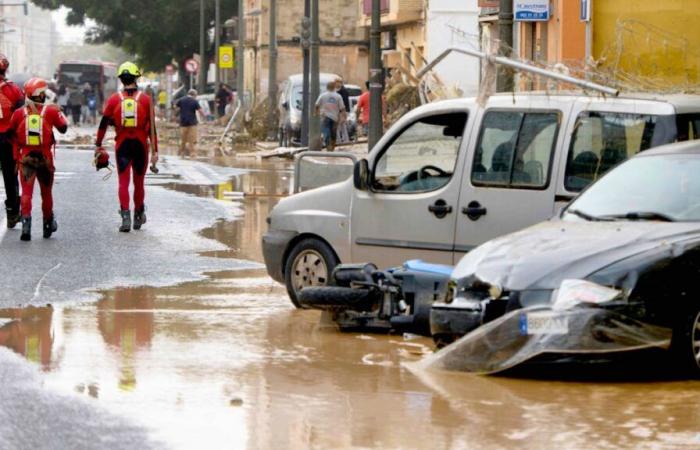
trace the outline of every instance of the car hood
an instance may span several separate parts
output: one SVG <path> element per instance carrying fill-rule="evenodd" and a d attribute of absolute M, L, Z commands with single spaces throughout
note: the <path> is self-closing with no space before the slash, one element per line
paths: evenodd
<path fill-rule="evenodd" d="M 464 257 L 455 268 L 452 277 L 458 280 L 475 278 L 483 282 L 509 290 L 542 289 L 557 289 L 564 279 L 582 279 L 611 264 L 641 253 L 664 247 L 671 247 L 679 243 L 700 238 L 700 223 L 632 222 L 628 221 L 606 222 L 588 222 L 552 220 L 488 242 L 478 247 Z"/>

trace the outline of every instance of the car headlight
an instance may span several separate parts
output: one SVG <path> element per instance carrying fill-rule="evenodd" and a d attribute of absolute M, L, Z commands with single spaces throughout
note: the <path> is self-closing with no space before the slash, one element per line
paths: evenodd
<path fill-rule="evenodd" d="M 583 303 L 592 304 L 603 304 L 611 301 L 617 298 L 622 294 L 621 290 L 616 289 L 600 285 L 586 280 L 570 279 L 563 280 L 558 290 L 553 294 L 554 300 L 552 303 L 552 309 L 557 310 L 566 310 Z"/>
<path fill-rule="evenodd" d="M 299 115 L 292 113 L 289 117 L 290 124 L 294 126 L 298 125 L 300 123 L 301 115 Z"/>

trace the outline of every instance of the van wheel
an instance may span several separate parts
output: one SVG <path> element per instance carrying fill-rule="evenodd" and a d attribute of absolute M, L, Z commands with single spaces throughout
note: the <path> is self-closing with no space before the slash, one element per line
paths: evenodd
<path fill-rule="evenodd" d="M 671 348 L 677 361 L 684 373 L 695 378 L 700 378 L 700 305 L 697 305 L 690 309 L 690 312 L 680 324 L 674 329 Z"/>
<path fill-rule="evenodd" d="M 329 282 L 333 270 L 339 262 L 331 248 L 323 242 L 317 239 L 312 238 L 308 238 L 300 241 L 293 247 L 285 263 L 285 284 L 291 301 L 298 308 L 303 308 L 299 302 L 298 297 L 299 292 L 306 287 L 319 286 L 326 286 Z"/>

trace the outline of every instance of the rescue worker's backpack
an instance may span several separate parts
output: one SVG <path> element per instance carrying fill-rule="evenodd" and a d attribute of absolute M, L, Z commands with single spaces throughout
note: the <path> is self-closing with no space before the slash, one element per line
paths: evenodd
<path fill-rule="evenodd" d="M 25 133 L 23 146 L 32 147 L 38 147 L 42 145 L 43 135 L 44 117 L 48 107 L 44 106 L 40 113 L 33 112 L 27 107 L 25 107 Z"/>
<path fill-rule="evenodd" d="M 121 102 L 121 125 L 125 128 L 136 128 L 138 125 L 138 102 L 142 92 L 138 92 L 135 97 L 129 97 L 120 92 L 119 94 Z"/>

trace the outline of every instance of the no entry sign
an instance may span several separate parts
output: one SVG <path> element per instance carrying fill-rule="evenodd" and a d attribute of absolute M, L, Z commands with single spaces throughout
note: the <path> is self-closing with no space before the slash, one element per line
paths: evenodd
<path fill-rule="evenodd" d="M 199 68 L 199 64 L 196 60 L 192 59 L 187 59 L 184 64 L 185 68 L 185 70 L 189 73 L 195 73 L 197 72 Z"/>

